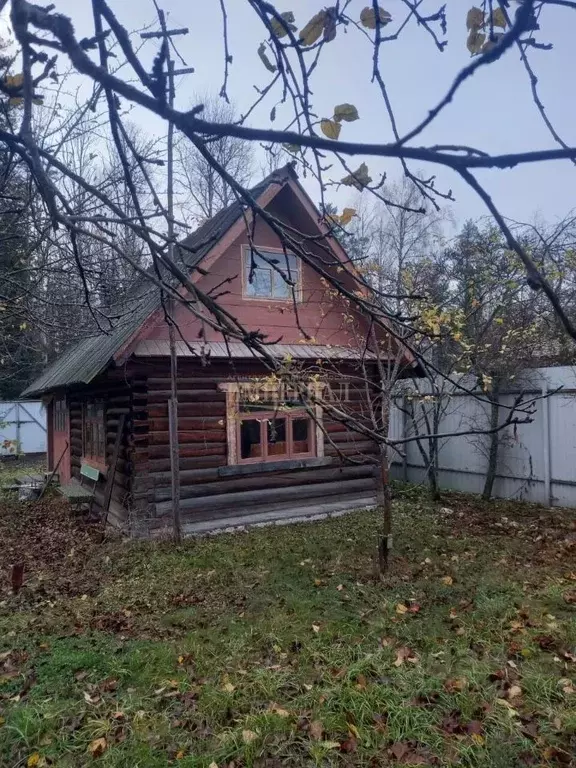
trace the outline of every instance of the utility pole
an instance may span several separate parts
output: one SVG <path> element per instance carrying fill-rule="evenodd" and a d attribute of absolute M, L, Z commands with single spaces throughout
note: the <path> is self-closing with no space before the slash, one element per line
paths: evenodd
<path fill-rule="evenodd" d="M 167 305 L 170 358 L 171 395 L 168 404 L 172 504 L 173 536 L 175 543 L 179 544 L 182 539 L 180 508 L 180 483 L 179 460 L 178 419 L 177 357 L 175 327 L 176 302 L 174 298 L 169 298 Z M 164 11 L 155 3 L 161 28 L 160 32 L 146 32 L 141 34 L 141 39 L 161 39 L 165 47 L 167 72 L 168 104 L 173 109 L 175 95 L 174 80 L 175 76 L 194 72 L 194 68 L 174 69 L 174 62 L 170 53 L 170 38 L 177 35 L 186 35 L 189 28 L 167 29 Z M 173 147 L 174 127 L 171 120 L 168 125 L 167 142 L 167 197 L 168 253 L 169 259 L 173 262 L 174 250 Z"/>

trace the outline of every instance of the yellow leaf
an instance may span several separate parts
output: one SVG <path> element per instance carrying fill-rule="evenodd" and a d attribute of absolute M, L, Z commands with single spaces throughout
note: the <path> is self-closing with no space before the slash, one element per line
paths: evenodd
<path fill-rule="evenodd" d="M 40 761 L 40 754 L 37 752 L 35 752 L 29 756 L 26 764 L 28 768 L 34 768 L 39 765 Z"/>
<path fill-rule="evenodd" d="M 357 215 L 357 211 L 353 208 L 344 208 L 342 213 L 339 217 L 339 225 L 346 226 L 351 221 L 353 217 Z"/>
<path fill-rule="evenodd" d="M 326 749 L 339 749 L 341 745 L 340 744 L 339 742 L 335 741 L 324 741 L 320 743 L 322 744 L 322 746 Z"/>
<path fill-rule="evenodd" d="M 258 49 L 258 54 L 262 62 L 268 71 L 275 72 L 277 68 L 276 65 L 271 62 L 267 55 L 266 47 L 265 43 L 261 43 Z"/>
<path fill-rule="evenodd" d="M 472 7 L 467 13 L 466 22 L 467 29 L 470 31 L 476 31 L 484 26 L 484 13 L 480 8 L 476 7 Z"/>
<path fill-rule="evenodd" d="M 20 88 L 23 84 L 24 78 L 23 73 L 21 73 L 11 76 L 7 76 L 4 81 L 6 86 L 9 88 Z"/>
<path fill-rule="evenodd" d="M 185 755 L 185 751 L 184 750 L 180 750 L 176 753 L 175 758 L 176 760 L 180 760 L 183 759 Z"/>
<path fill-rule="evenodd" d="M 277 18 L 270 19 L 270 25 L 275 36 L 280 38 L 288 34 L 288 30 L 295 32 L 296 28 L 293 23 L 295 19 L 293 12 L 289 11 L 280 14 L 283 20 L 281 23 Z"/>
<path fill-rule="evenodd" d="M 400 603 L 398 604 L 397 604 L 395 609 L 398 614 L 403 614 L 407 613 L 408 609 L 406 605 L 401 603 Z"/>
<path fill-rule="evenodd" d="M 472 30 L 469 35 L 467 39 L 467 47 L 471 54 L 475 55 L 481 51 L 486 39 L 486 35 L 475 30 Z"/>
<path fill-rule="evenodd" d="M 331 139 L 336 140 L 338 139 L 341 129 L 341 125 L 337 122 L 327 119 L 322 119 L 320 125 L 321 129 L 325 136 Z"/>
<path fill-rule="evenodd" d="M 107 747 L 107 743 L 105 738 L 101 737 L 92 741 L 89 747 L 89 749 L 93 757 L 98 757 L 103 754 Z"/>
<path fill-rule="evenodd" d="M 320 631 L 320 626 L 317 624 L 312 624 L 312 629 L 315 633 L 319 633 Z"/>
<path fill-rule="evenodd" d="M 253 742 L 257 737 L 257 733 L 251 730 L 243 730 L 242 733 L 243 742 L 247 744 Z"/>
<path fill-rule="evenodd" d="M 378 14 L 377 16 L 373 7 L 366 7 L 361 11 L 360 20 L 363 26 L 372 29 L 376 29 L 377 22 L 382 26 L 384 26 L 392 20 L 392 16 L 389 12 L 378 6 L 377 10 Z"/>
<path fill-rule="evenodd" d="M 497 7 L 493 12 L 491 18 L 491 24 L 498 27 L 505 28 L 507 25 L 507 21 L 504 13 L 501 7 Z"/>
<path fill-rule="evenodd" d="M 348 103 L 344 103 L 336 106 L 334 110 L 334 120 L 338 122 L 342 121 L 351 122 L 359 119 L 358 109 L 353 105 Z"/>
<path fill-rule="evenodd" d="M 226 682 L 223 686 L 223 690 L 228 693 L 230 693 L 234 692 L 235 688 L 235 686 L 229 682 Z"/>
<path fill-rule="evenodd" d="M 271 712 L 275 713 L 276 714 L 281 717 L 289 717 L 290 715 L 289 711 L 286 710 L 280 707 L 276 703 L 272 703 L 269 708 Z"/>
<path fill-rule="evenodd" d="M 323 32 L 327 14 L 325 10 L 322 10 L 311 18 L 310 20 L 300 32 L 299 36 L 301 43 L 307 46 L 313 45 L 319 38 Z"/>
<path fill-rule="evenodd" d="M 482 746 L 485 742 L 485 740 L 483 736 L 479 734 L 475 733 L 471 736 L 472 739 L 477 745 Z"/>
<path fill-rule="evenodd" d="M 442 583 L 448 586 L 451 586 L 453 583 L 453 578 L 450 576 L 448 575 L 442 578 Z"/>
<path fill-rule="evenodd" d="M 209 768 L 219 768 L 217 763 L 213 761 L 212 761 L 208 767 Z"/>
<path fill-rule="evenodd" d="M 341 183 L 346 186 L 352 186 L 360 191 L 368 185 L 372 180 L 368 173 L 368 168 L 366 163 L 362 163 L 356 171 L 341 179 Z"/>

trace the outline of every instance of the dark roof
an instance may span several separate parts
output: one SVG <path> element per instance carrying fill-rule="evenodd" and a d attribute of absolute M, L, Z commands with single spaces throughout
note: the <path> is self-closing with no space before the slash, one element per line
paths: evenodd
<path fill-rule="evenodd" d="M 106 368 L 114 355 L 131 337 L 151 314 L 161 306 L 159 288 L 143 277 L 137 284 L 122 309 L 122 318 L 109 333 L 99 333 L 83 339 L 75 344 L 62 354 L 31 384 L 21 393 L 21 398 L 27 398 L 74 384 L 87 384 Z M 182 262 L 189 268 L 196 266 L 239 218 L 247 206 L 236 200 L 229 206 L 219 212 L 182 241 L 179 253 Z M 297 178 L 292 165 L 288 165 L 273 172 L 250 190 L 251 196 L 256 199 L 262 195 L 270 185 L 283 183 L 288 177 Z"/>

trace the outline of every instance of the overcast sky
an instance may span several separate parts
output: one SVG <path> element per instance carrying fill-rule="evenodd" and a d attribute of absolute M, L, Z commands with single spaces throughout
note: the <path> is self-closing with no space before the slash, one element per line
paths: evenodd
<path fill-rule="evenodd" d="M 555 146 L 531 99 L 530 84 L 515 48 L 495 64 L 484 68 L 468 82 L 438 120 L 416 140 L 418 144 L 466 144 L 497 153 Z M 471 60 L 466 47 L 466 12 L 469 5 L 458 0 L 448 0 L 448 46 L 441 54 L 423 29 L 411 26 L 397 42 L 382 47 L 382 72 L 386 80 L 401 135 L 418 122 L 446 91 L 459 69 Z M 393 138 L 378 88 L 370 83 L 371 49 L 354 29 L 345 35 L 340 28 L 337 40 L 327 45 L 313 83 L 313 103 L 318 116 L 330 116 L 335 103 L 351 102 L 357 106 L 361 120 L 343 127 L 341 139 L 387 142 Z M 552 122 L 568 144 L 576 145 L 576 46 L 574 42 L 575 13 L 567 9 L 547 8 L 541 18 L 540 41 L 554 43 L 554 50 L 529 52 L 538 77 L 541 95 Z M 180 79 L 177 86 L 177 107 L 188 107 L 194 92 L 219 91 L 224 76 L 221 14 L 219 0 L 160 0 L 172 27 L 189 26 L 190 34 L 175 40 L 187 64 L 195 68 L 195 73 Z M 480 176 L 505 215 L 524 221 L 538 212 L 551 221 L 576 207 L 576 167 L 564 161 L 511 170 L 482 172 Z M 263 87 L 270 79 L 256 52 L 264 36 L 262 26 L 246 0 L 226 0 L 229 19 L 230 50 L 233 57 L 228 91 L 240 111 L 244 111 L 255 97 L 254 85 Z M 447 170 L 437 170 L 439 188 L 452 188 L 457 199 L 453 209 L 458 221 L 486 213 L 482 203 Z M 152 23 L 156 17 L 152 0 L 108 0 L 130 31 Z M 55 0 L 56 10 L 72 17 L 79 38 L 92 31 L 89 0 Z M 288 0 L 285 4 L 275 3 L 279 11 L 293 10 L 299 29 L 324 5 L 317 0 Z M 368 159 L 372 176 L 385 169 L 392 179 L 401 174 L 397 162 Z M 393 32 L 405 9 L 399 0 L 383 0 L 382 4 L 394 17 L 386 32 Z M 252 120 L 253 125 L 264 125 L 277 98 L 269 98 Z M 137 120 L 141 127 L 155 133 L 160 127 L 154 119 L 141 114 Z M 438 9 L 441 1 L 426 0 L 424 7 L 428 13 Z M 351 14 L 359 14 L 366 0 L 353 0 Z M 347 193 L 341 193 L 334 201 L 345 205 Z M 282 127 L 281 112 L 273 126 Z M 146 46 L 151 58 L 154 52 L 153 43 Z M 361 161 L 352 158 L 353 168 Z"/>

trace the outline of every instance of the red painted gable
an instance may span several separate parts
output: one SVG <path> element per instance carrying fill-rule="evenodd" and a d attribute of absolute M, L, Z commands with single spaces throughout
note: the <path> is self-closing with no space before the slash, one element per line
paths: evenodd
<path fill-rule="evenodd" d="M 218 304 L 237 319 L 247 331 L 263 331 L 268 342 L 325 344 L 352 347 L 364 346 L 368 325 L 367 321 L 349 308 L 347 302 L 311 266 L 301 263 L 301 296 L 296 308 L 292 300 L 278 300 L 246 297 L 243 293 L 242 267 L 243 247 L 249 245 L 249 236 L 243 221 L 241 231 L 212 262 L 209 254 L 202 264 L 209 274 L 198 276 L 196 272 L 193 279 L 201 291 L 218 295 Z M 271 214 L 303 233 L 317 235 L 320 231 L 314 212 L 302 195 L 298 196 L 291 184 L 286 184 L 265 207 Z M 198 319 L 185 306 L 180 305 L 175 313 L 180 332 L 186 341 L 222 341 L 222 335 Z M 321 259 L 326 271 L 338 277 L 350 291 L 359 290 L 358 282 L 341 265 L 342 254 L 328 256 L 322 246 L 307 241 L 306 249 Z M 282 249 L 280 239 L 264 220 L 257 218 L 252 242 L 258 247 Z M 162 314 L 158 313 L 139 335 L 138 340 L 168 340 L 168 329 Z"/>

